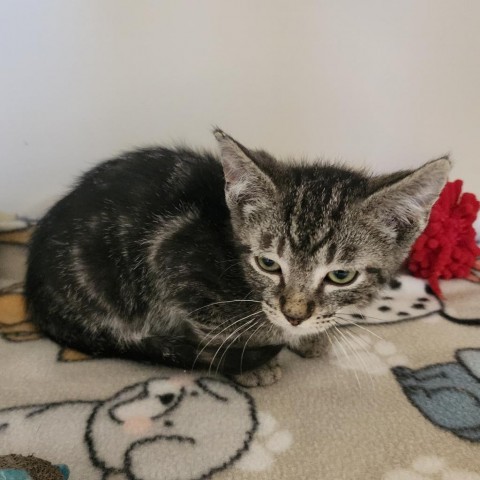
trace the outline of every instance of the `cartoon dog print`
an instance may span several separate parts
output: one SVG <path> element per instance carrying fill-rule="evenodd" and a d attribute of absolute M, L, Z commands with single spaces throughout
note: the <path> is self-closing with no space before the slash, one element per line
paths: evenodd
<path fill-rule="evenodd" d="M 234 384 L 210 378 L 193 378 L 186 375 L 166 378 L 156 378 L 129 386 L 103 401 L 86 401 L 78 400 L 18 407 L 0 410 L 0 455 L 12 452 L 25 455 L 32 454 L 55 463 L 65 463 L 70 467 L 72 480 L 85 479 L 111 480 L 115 479 L 143 480 L 168 479 L 185 480 L 204 479 L 230 466 L 247 451 L 258 426 L 257 415 L 252 397 Z"/>

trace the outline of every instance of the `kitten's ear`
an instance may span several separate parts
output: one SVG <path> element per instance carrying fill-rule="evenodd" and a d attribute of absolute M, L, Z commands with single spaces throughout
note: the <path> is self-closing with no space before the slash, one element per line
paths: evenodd
<path fill-rule="evenodd" d="M 216 129 L 214 134 L 219 144 L 221 153 L 221 162 L 223 167 L 225 180 L 225 187 L 227 203 L 230 208 L 239 208 L 246 209 L 247 205 L 251 212 L 255 207 L 264 205 L 267 199 L 272 198 L 275 194 L 275 186 L 269 177 L 257 166 L 250 153 L 247 149 L 231 137 L 220 130 Z"/>
<path fill-rule="evenodd" d="M 415 236 L 421 233 L 427 224 L 431 208 L 437 199 L 447 180 L 452 164 L 447 156 L 442 158 L 432 161 L 412 172 L 393 174 L 390 183 L 387 178 L 382 179 L 381 186 L 364 201 L 364 208 L 378 219 L 384 223 L 398 242 L 413 242 Z"/>

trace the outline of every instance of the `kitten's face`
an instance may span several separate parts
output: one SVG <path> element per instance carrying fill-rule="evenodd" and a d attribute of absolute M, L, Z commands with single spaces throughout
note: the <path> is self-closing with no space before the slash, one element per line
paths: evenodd
<path fill-rule="evenodd" d="M 285 337 L 292 341 L 297 337 L 318 333 L 333 325 L 335 317 L 341 323 L 341 313 L 347 306 L 350 311 L 369 302 L 380 288 L 396 271 L 407 252 L 404 248 L 399 247 L 392 236 L 386 234 L 384 225 L 378 225 L 361 211 L 356 200 L 363 185 L 349 185 L 350 181 L 359 180 L 347 178 L 334 184 L 320 178 L 301 187 L 285 184 L 275 202 L 267 202 L 264 208 L 254 214 L 237 216 L 236 232 L 242 244 L 251 251 L 244 255 L 246 276 L 261 294 L 263 310 L 270 321 L 282 329 Z M 335 214 L 341 208 L 341 214 Z"/>
<path fill-rule="evenodd" d="M 221 132 L 215 132 L 221 146 L 226 182 L 226 197 L 231 213 L 232 223 L 236 237 L 243 247 L 244 271 L 262 303 L 262 307 L 269 321 L 277 326 L 285 341 L 292 343 L 304 336 L 322 332 L 337 322 L 342 323 L 342 311 L 355 312 L 355 308 L 368 304 L 379 290 L 397 271 L 415 239 L 424 227 L 428 218 L 429 211 L 445 182 L 450 163 L 445 159 L 430 163 L 415 172 L 405 172 L 386 177 L 373 178 L 358 172 L 322 165 L 283 165 L 260 152 L 250 152 Z"/>

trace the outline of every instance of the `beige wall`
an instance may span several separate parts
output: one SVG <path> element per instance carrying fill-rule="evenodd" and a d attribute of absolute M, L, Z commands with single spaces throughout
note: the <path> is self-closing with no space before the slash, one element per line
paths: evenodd
<path fill-rule="evenodd" d="M 194 145 L 214 147 L 209 127 L 216 123 L 250 146 L 260 146 L 280 155 L 321 155 L 384 171 L 413 166 L 449 151 L 456 161 L 454 177 L 464 178 L 468 189 L 480 194 L 480 1 L 413 0 L 288 0 L 1 0 L 0 11 L 0 209 L 33 214 L 65 190 L 75 176 L 99 160 L 138 145 L 185 140 Z"/>

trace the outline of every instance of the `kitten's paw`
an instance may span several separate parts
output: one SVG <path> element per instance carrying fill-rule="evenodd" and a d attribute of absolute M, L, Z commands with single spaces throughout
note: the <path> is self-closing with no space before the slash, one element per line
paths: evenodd
<path fill-rule="evenodd" d="M 329 353 L 331 345 L 326 334 L 322 333 L 320 335 L 302 340 L 300 344 L 295 346 L 290 346 L 289 349 L 300 356 L 304 358 L 312 358 L 325 356 Z"/>
<path fill-rule="evenodd" d="M 253 370 L 241 374 L 233 375 L 232 377 L 235 382 L 242 386 L 247 387 L 267 386 L 276 383 L 282 376 L 282 371 L 278 363 L 277 359 L 274 358 L 265 364 Z"/>

